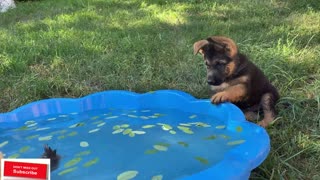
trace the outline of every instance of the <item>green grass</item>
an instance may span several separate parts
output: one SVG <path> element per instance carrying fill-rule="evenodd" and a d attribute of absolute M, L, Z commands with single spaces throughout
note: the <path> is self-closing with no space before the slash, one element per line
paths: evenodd
<path fill-rule="evenodd" d="M 192 46 L 195 41 L 211 35 L 228 35 L 239 44 L 240 50 L 248 55 L 252 61 L 258 65 L 280 91 L 281 99 L 277 105 L 279 114 L 275 123 L 267 129 L 271 138 L 272 150 L 266 161 L 251 174 L 252 179 L 320 179 L 320 44 L 320 2 L 316 0 L 303 1 L 299 0 L 218 0 L 214 2 L 209 0 L 151 0 L 147 1 L 139 0 L 44 0 L 32 2 L 17 2 L 17 8 L 0 15 L 0 112 L 7 112 L 32 101 L 54 97 L 80 97 L 94 92 L 112 89 L 119 89 L 144 92 L 160 89 L 177 89 L 185 91 L 199 98 L 208 98 L 208 89 L 205 81 L 205 72 L 201 57 L 192 55 Z"/>

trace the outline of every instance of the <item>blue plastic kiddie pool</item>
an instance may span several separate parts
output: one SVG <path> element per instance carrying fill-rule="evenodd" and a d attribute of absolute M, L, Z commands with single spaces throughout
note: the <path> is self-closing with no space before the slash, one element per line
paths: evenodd
<path fill-rule="evenodd" d="M 38 101 L 28 104 L 7 113 L 0 114 L 0 150 L 6 154 L 6 158 L 37 158 L 41 156 L 45 143 L 57 150 L 58 154 L 62 157 L 58 169 L 51 172 L 51 179 L 71 180 L 116 179 L 123 180 L 127 179 L 156 180 L 164 179 L 195 180 L 215 179 L 220 180 L 248 179 L 252 170 L 261 164 L 267 156 L 270 150 L 270 142 L 269 137 L 265 130 L 257 125 L 246 121 L 244 115 L 235 105 L 228 103 L 213 106 L 208 99 L 197 99 L 184 92 L 173 90 L 162 90 L 141 94 L 120 90 L 95 93 L 78 99 L 57 98 Z"/>

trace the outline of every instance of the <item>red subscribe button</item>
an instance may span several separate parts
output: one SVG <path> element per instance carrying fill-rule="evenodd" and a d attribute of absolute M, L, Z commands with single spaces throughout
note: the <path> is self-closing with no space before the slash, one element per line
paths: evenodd
<path fill-rule="evenodd" d="M 19 177 L 30 178 L 43 179 L 47 179 L 47 174 L 48 168 L 47 164 L 30 163 L 22 162 L 5 161 L 4 164 L 4 176 L 7 177 Z"/>

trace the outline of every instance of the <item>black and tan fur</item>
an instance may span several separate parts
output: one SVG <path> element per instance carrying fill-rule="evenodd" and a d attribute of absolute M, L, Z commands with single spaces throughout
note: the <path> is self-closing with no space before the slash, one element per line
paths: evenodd
<path fill-rule="evenodd" d="M 239 53 L 238 48 L 233 40 L 229 38 L 221 36 L 213 36 L 203 40 L 201 40 L 194 43 L 194 54 L 202 53 L 207 69 L 207 81 L 213 93 L 211 100 L 212 103 L 217 104 L 228 101 L 233 103 L 243 110 L 247 119 L 249 120 L 253 120 L 257 118 L 257 114 L 261 109 L 265 117 L 258 124 L 265 127 L 274 120 L 276 115 L 275 106 L 276 103 L 279 98 L 279 95 L 276 89 L 269 81 L 260 69 L 250 61 L 248 59 L 244 54 Z"/>
<path fill-rule="evenodd" d="M 42 158 L 46 158 L 50 159 L 50 170 L 52 171 L 56 170 L 59 166 L 59 161 L 60 163 L 61 156 L 57 154 L 57 149 L 53 150 L 47 145 L 45 145 L 44 148 L 44 152 L 41 157 Z"/>

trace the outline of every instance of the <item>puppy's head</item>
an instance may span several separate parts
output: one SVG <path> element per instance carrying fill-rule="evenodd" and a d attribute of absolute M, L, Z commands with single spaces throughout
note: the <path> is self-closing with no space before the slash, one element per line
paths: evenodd
<path fill-rule="evenodd" d="M 201 40 L 194 43 L 194 53 L 195 55 L 199 53 L 203 56 L 205 64 L 207 68 L 207 82 L 209 85 L 218 86 L 222 84 L 225 80 L 233 74 L 236 68 L 237 63 L 238 59 L 238 49 L 234 41 L 226 37 L 218 36 L 208 37 L 206 40 Z"/>

